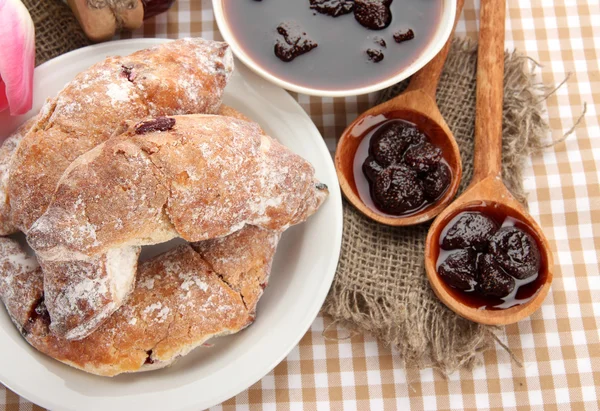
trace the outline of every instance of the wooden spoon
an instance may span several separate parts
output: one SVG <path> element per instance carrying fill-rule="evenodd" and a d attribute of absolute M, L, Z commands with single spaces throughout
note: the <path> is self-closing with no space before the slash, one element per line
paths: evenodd
<path fill-rule="evenodd" d="M 402 226 L 418 224 L 434 218 L 449 204 L 456 194 L 462 175 L 462 168 L 459 150 L 452 133 L 441 114 L 435 100 L 436 90 L 451 43 L 452 35 L 437 56 L 412 77 L 409 86 L 404 93 L 365 112 L 346 128 L 339 141 L 335 156 L 335 164 L 341 188 L 348 200 L 365 215 L 378 222 L 393 226 Z M 354 174 L 354 163 L 357 150 L 367 132 L 388 119 L 404 119 L 414 124 L 429 137 L 431 143 L 441 148 L 452 173 L 451 183 L 444 195 L 435 203 L 416 213 L 406 216 L 390 216 L 379 213 L 365 204 L 359 196 Z M 454 28 L 460 16 L 464 0 L 457 0 Z"/>
<path fill-rule="evenodd" d="M 539 308 L 547 294 L 552 280 L 553 259 L 549 244 L 538 224 L 512 196 L 502 181 L 501 174 L 502 139 L 502 110 L 503 92 L 505 0 L 481 0 L 477 83 L 477 94 L 475 132 L 474 175 L 466 191 L 438 216 L 430 228 L 426 242 L 425 257 L 425 265 L 428 278 L 435 293 L 441 301 L 458 314 L 473 321 L 484 324 L 498 325 L 514 323 L 530 315 Z M 539 275 L 542 283 L 536 294 L 527 302 L 507 309 L 495 310 L 480 309 L 469 306 L 459 299 L 459 292 L 447 285 L 436 272 L 436 265 L 439 254 L 439 244 L 441 232 L 455 215 L 475 207 L 483 207 L 486 211 L 507 214 L 521 221 L 530 228 L 528 232 L 534 237 L 539 247 L 542 261 Z"/>

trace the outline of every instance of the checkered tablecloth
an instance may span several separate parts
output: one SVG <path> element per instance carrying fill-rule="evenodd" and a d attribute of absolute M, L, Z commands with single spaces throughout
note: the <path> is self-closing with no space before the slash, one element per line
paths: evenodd
<path fill-rule="evenodd" d="M 547 115 L 551 130 L 547 140 L 559 138 L 573 125 L 587 104 L 587 113 L 578 128 L 568 140 L 531 159 L 526 178 L 531 213 L 540 222 L 555 252 L 555 277 L 550 294 L 539 311 L 530 318 L 507 327 L 502 339 L 524 363 L 523 368 L 513 362 L 506 351 L 499 347 L 484 354 L 484 364 L 471 371 L 460 371 L 446 378 L 432 369 L 406 371 L 396 354 L 369 335 L 351 335 L 341 327 L 327 327 L 333 320 L 320 315 L 300 343 L 282 363 L 255 385 L 214 409 L 342 409 L 346 410 L 467 409 L 549 409 L 600 410 L 600 124 L 597 109 L 600 105 L 600 7 L 597 0 L 508 0 L 506 47 L 520 50 L 540 63 L 539 80 L 549 84 L 557 84 L 569 76 L 565 85 L 547 99 Z M 207 38 L 220 38 L 213 16 L 210 0 L 178 0 L 170 11 L 148 22 L 133 37 L 166 37 L 201 36 Z M 294 95 L 315 122 L 331 150 L 346 125 L 375 100 L 375 95 L 338 99 Z M 478 1 L 467 0 L 457 35 L 477 36 Z M 0 410 L 21 411 L 39 408 L 0 386 Z"/>

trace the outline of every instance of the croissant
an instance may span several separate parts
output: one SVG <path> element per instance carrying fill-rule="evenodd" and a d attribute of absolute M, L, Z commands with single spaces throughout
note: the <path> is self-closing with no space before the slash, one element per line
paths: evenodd
<path fill-rule="evenodd" d="M 0 238 L 0 297 L 17 327 L 27 341 L 38 350 L 64 363 L 97 375 L 112 376 L 122 373 L 150 370 L 166 367 L 210 338 L 237 332 L 254 322 L 256 303 L 266 285 L 279 236 L 276 232 L 255 227 L 247 227 L 227 237 L 193 245 L 198 253 L 189 245 L 182 245 L 141 264 L 138 270 L 136 287 L 127 302 L 88 337 L 77 341 L 67 340 L 52 333 L 49 328 L 50 319 L 46 310 L 42 271 L 33 255 L 27 255 L 17 242 L 9 238 Z"/>
<path fill-rule="evenodd" d="M 64 171 L 73 160 L 108 139 L 125 119 L 133 120 L 156 116 L 191 113 L 216 113 L 221 103 L 221 96 L 233 70 L 233 57 L 227 44 L 199 39 L 182 39 L 137 52 L 125 57 L 110 57 L 76 76 L 56 97 L 46 102 L 36 122 L 20 143 L 10 167 L 7 193 L 10 205 L 11 225 L 26 233 L 33 222 L 41 216 L 50 202 L 55 188 Z M 0 226 L 7 215 L 4 211 L 0 216 Z"/>
<path fill-rule="evenodd" d="M 327 187 L 316 180 L 310 164 L 268 136 L 254 123 L 230 117 L 207 115 L 163 117 L 129 125 L 125 132 L 108 140 L 75 160 L 64 173 L 56 190 L 53 201 L 44 214 L 32 225 L 27 237 L 44 270 L 44 284 L 52 331 L 69 339 L 80 339 L 89 334 L 118 308 L 129 292 L 133 283 L 139 246 L 161 243 L 177 237 L 193 242 L 225 236 L 251 225 L 281 232 L 291 225 L 300 223 L 313 214 L 327 196 Z"/>
<path fill-rule="evenodd" d="M 98 258 L 85 261 L 72 261 L 63 262 L 43 261 L 44 274 L 49 278 L 57 280 L 45 283 L 45 292 L 47 296 L 53 296 L 58 301 L 49 304 L 57 311 L 65 310 L 61 313 L 55 312 L 54 317 L 58 319 L 65 318 L 65 329 L 71 330 L 65 336 L 82 336 L 87 334 L 96 327 L 113 312 L 119 308 L 133 287 L 134 275 L 118 276 L 119 271 L 114 268 L 129 266 L 133 274 L 137 269 L 137 261 L 140 251 L 140 247 L 128 247 L 121 249 L 114 249 Z M 0 150 L 0 173 L 8 172 L 7 168 L 2 168 L 1 164 L 8 164 L 11 154 L 22 137 L 35 119 L 32 119 L 21 127 L 6 141 Z M 244 115 L 225 105 L 221 105 L 219 109 L 219 115 L 225 115 L 249 121 Z M 2 186 L 4 180 L 0 179 L 0 194 Z M 0 212 L 6 209 L 0 206 Z M 120 278 L 124 281 L 115 281 Z"/>
<path fill-rule="evenodd" d="M 256 123 L 216 115 L 189 115 L 158 118 L 130 125 L 125 132 L 110 139 L 72 162 L 57 186 L 52 203 L 47 210 L 32 226 L 28 233 L 28 242 L 44 260 L 85 260 L 115 248 L 163 243 L 177 236 L 191 242 L 225 236 L 251 224 L 280 232 L 292 225 L 303 221 L 317 209 L 327 195 L 327 188 L 315 179 L 313 166 L 264 133 Z"/>

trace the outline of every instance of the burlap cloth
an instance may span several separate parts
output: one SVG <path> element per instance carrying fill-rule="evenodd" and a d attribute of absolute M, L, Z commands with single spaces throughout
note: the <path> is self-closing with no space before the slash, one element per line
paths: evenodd
<path fill-rule="evenodd" d="M 323 309 L 327 313 L 356 330 L 370 332 L 387 345 L 398 350 L 407 367 L 435 367 L 446 373 L 461 367 L 471 367 L 479 360 L 483 351 L 492 347 L 496 339 L 494 335 L 503 331 L 499 328 L 480 325 L 459 317 L 443 305 L 435 296 L 429 285 L 424 268 L 424 247 L 429 224 L 395 228 L 379 224 L 367 218 L 348 203 L 344 201 L 344 227 L 340 261 L 333 284 Z M 542 117 L 541 98 L 542 87 L 535 84 L 528 59 L 516 53 L 507 53 L 505 59 L 503 122 L 503 179 L 510 191 L 524 204 L 526 199 L 522 182 L 522 174 L 525 161 L 532 151 L 540 148 L 540 142 L 547 132 L 547 126 Z M 457 140 L 463 163 L 463 177 L 459 192 L 464 190 L 472 176 L 473 164 L 477 47 L 473 40 L 456 39 L 453 43 L 437 91 L 437 101 L 441 112 Z M 379 101 L 390 99 L 406 87 L 406 81 L 383 92 Z"/>
<path fill-rule="evenodd" d="M 84 33 L 68 5 L 61 0 L 22 0 L 29 11 L 35 26 L 36 54 L 36 66 L 57 56 L 78 48 L 91 44 Z"/>

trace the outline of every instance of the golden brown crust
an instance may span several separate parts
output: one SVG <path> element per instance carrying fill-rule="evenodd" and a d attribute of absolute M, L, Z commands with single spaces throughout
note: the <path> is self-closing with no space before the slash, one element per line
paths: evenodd
<path fill-rule="evenodd" d="M 289 226 L 303 221 L 314 213 L 327 195 L 327 188 L 315 181 L 313 168 L 309 163 L 269 137 L 254 123 L 221 116 L 202 115 L 172 116 L 173 129 L 136 134 L 138 125 L 131 125 L 126 132 L 111 139 L 73 162 L 63 176 L 54 196 L 54 201 L 45 214 L 35 222 L 28 234 L 28 241 L 40 256 L 48 260 L 85 259 L 118 247 L 159 243 L 179 235 L 187 241 L 199 241 L 228 235 L 247 225 L 254 225 L 276 231 L 283 231 Z"/>
<path fill-rule="evenodd" d="M 81 156 L 67 168 L 56 190 L 53 202 L 44 215 L 35 222 L 28 234 L 28 240 L 39 254 L 41 265 L 54 268 L 45 271 L 45 285 L 49 299 L 47 304 L 55 333 L 70 339 L 84 338 L 119 306 L 121 299 L 108 291 L 105 272 L 96 268 L 106 252 L 127 247 L 160 243 L 179 236 L 189 241 L 196 241 L 228 235 L 246 225 L 255 225 L 282 232 L 287 226 L 303 221 L 315 211 L 328 193 L 315 184 L 313 166 L 264 134 L 257 124 L 230 117 L 204 115 L 170 116 L 161 120 L 174 125 L 172 129 L 138 134 L 140 124 L 131 123 L 123 134 L 112 138 Z M 131 264 L 114 278 L 132 278 Z M 159 126 L 149 120 L 142 123 L 144 127 Z M 74 291 L 92 288 L 81 297 Z"/>
<path fill-rule="evenodd" d="M 238 331 L 249 322 L 248 314 L 239 295 L 227 287 L 208 267 L 189 246 L 181 246 L 140 266 L 138 284 L 127 303 L 116 312 L 95 332 L 83 340 L 69 341 L 49 333 L 46 325 L 40 321 L 36 322 L 36 327 L 26 337 L 33 346 L 54 358 L 90 372 L 96 372 L 102 375 L 112 375 L 140 370 L 147 360 L 168 364 L 176 357 L 216 334 Z"/>
<path fill-rule="evenodd" d="M 212 270 L 220 275 L 224 281 L 236 291 L 240 293 L 248 310 L 254 312 L 259 299 L 268 283 L 268 277 L 264 274 L 268 274 L 280 236 L 279 233 L 252 226 L 248 226 L 237 232 L 225 237 L 195 243 L 191 245 L 210 266 Z M 231 246 L 234 242 L 236 246 L 236 252 L 232 251 Z M 265 272 L 265 266 L 269 267 Z"/>
<path fill-rule="evenodd" d="M 279 234 L 251 227 L 215 243 L 214 253 L 210 244 L 200 246 L 205 256 L 223 272 L 214 272 L 210 264 L 188 245 L 180 246 L 140 265 L 136 287 L 128 301 L 97 330 L 85 339 L 73 341 L 58 337 L 50 332 L 47 318 L 43 313 L 31 319 L 20 312 L 31 313 L 39 304 L 41 289 L 41 273 L 39 269 L 23 270 L 16 272 L 12 269 L 0 272 L 0 284 L 11 282 L 11 290 L 19 290 L 20 302 L 16 305 L 13 300 L 17 294 L 7 292 L 5 287 L 0 289 L 0 296 L 18 325 L 29 324 L 23 332 L 27 341 L 40 351 L 64 363 L 98 375 L 112 376 L 125 372 L 133 372 L 164 367 L 212 337 L 237 332 L 253 322 L 255 301 L 252 308 L 246 307 L 241 295 L 261 295 L 261 285 L 268 276 Z M 251 285 L 259 289 L 240 294 L 237 290 Z M 236 258 L 237 264 L 225 263 L 228 254 Z M 19 283 L 14 278 L 30 278 Z M 245 282 L 246 276 L 251 276 L 253 281 Z M 220 276 L 232 282 L 227 284 Z M 0 255 L 1 263 L 6 256 Z M 25 311 L 17 307 L 26 307 Z"/>
<path fill-rule="evenodd" d="M 0 231 L 5 221 L 8 231 L 17 227 L 29 234 L 29 240 L 40 253 L 39 261 L 10 239 L 0 237 L 0 296 L 22 335 L 38 350 L 76 368 L 107 376 L 164 367 L 213 336 L 237 332 L 250 324 L 268 278 L 280 232 L 313 214 L 327 195 L 326 187 L 315 180 L 311 165 L 279 144 L 241 113 L 220 103 L 221 94 L 232 70 L 231 52 L 224 43 L 185 39 L 123 57 L 111 57 L 77 76 L 57 97 L 48 101 L 17 149 L 0 148 L 0 178 L 3 156 L 9 159 L 6 210 L 0 205 Z M 213 240 L 180 246 L 136 267 L 140 245 L 160 243 L 179 236 L 191 241 Z M 138 120 L 155 118 L 169 114 L 177 125 L 157 130 Z M 188 113 L 219 113 L 211 116 L 177 116 Z"/>
<path fill-rule="evenodd" d="M 57 97 L 46 103 L 39 120 L 23 140 L 16 153 L 9 179 L 8 191 L 15 226 L 26 232 L 34 221 L 42 214 L 49 203 L 57 183 L 63 172 L 73 160 L 109 138 L 122 121 L 140 119 L 145 117 L 186 113 L 215 113 L 219 108 L 221 95 L 233 69 L 231 52 L 226 44 L 198 39 L 182 39 L 137 52 L 125 57 L 110 57 L 81 73 L 59 93 Z"/>

